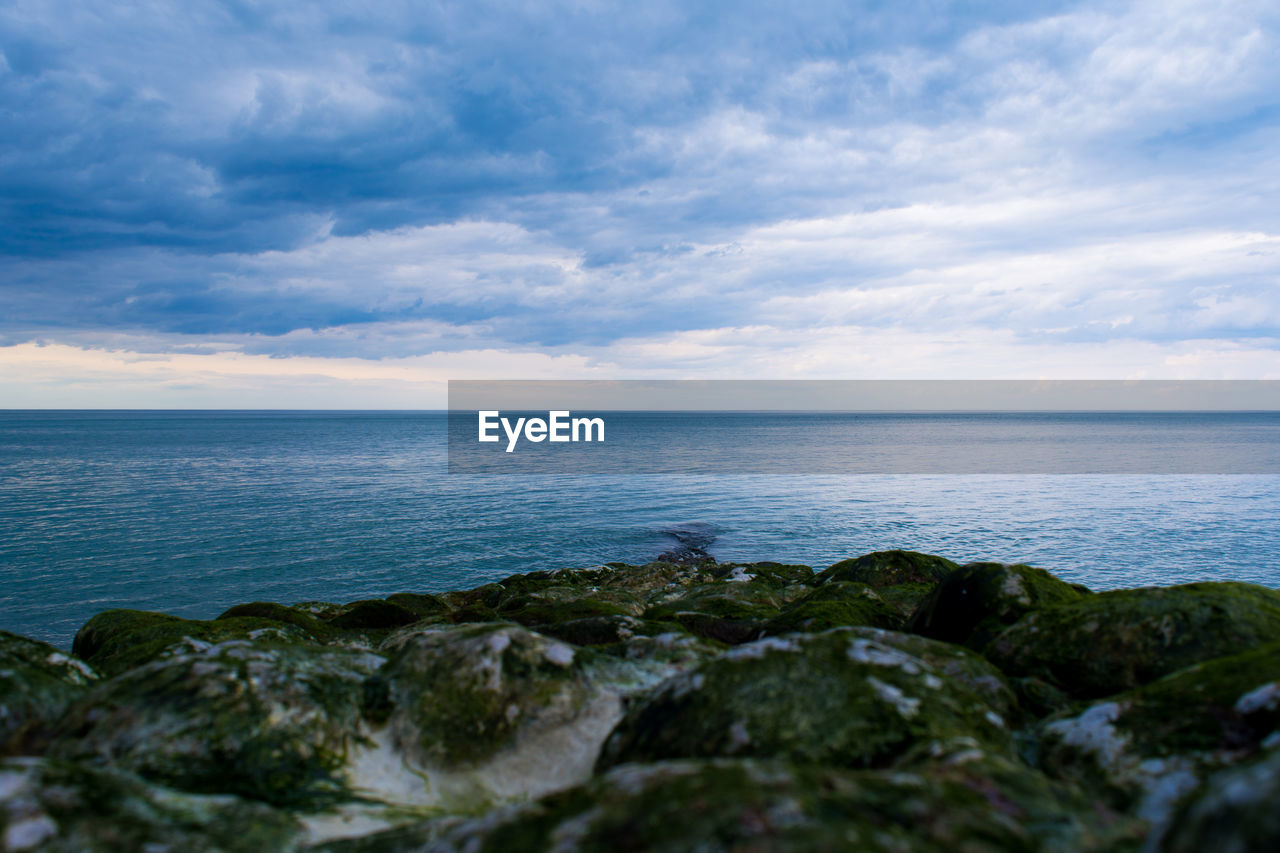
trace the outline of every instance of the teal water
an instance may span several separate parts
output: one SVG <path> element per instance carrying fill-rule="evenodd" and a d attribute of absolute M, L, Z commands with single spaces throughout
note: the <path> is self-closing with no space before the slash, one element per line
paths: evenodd
<path fill-rule="evenodd" d="M 682 524 L 701 524 L 714 538 L 708 550 L 720 560 L 770 559 L 824 566 L 848 556 L 889 548 L 924 550 L 958 560 L 1028 561 L 1095 588 L 1234 579 L 1280 587 L 1272 555 L 1280 551 L 1280 475 L 1052 475 L 606 474 L 523 477 L 447 475 L 444 415 L 416 413 L 0 412 L 0 627 L 67 647 L 77 627 L 99 610 L 127 606 L 207 619 L 244 600 L 350 600 L 402 591 L 464 588 L 521 571 L 612 561 L 644 562 L 673 544 L 668 531 Z"/>

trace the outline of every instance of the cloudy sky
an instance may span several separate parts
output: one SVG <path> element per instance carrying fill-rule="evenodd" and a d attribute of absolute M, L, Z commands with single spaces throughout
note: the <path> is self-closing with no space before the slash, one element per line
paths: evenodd
<path fill-rule="evenodd" d="M 7 0 L 0 20 L 0 406 L 436 407 L 446 378 L 1280 378 L 1280 6 L 1272 0 L 1113 2 L 882 0 L 770 3 L 430 0 L 323 3 L 195 0 L 116 3 Z"/>

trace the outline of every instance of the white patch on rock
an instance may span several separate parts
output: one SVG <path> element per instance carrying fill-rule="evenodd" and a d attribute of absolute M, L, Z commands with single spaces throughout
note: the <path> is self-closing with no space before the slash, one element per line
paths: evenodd
<path fill-rule="evenodd" d="M 1112 724 L 1127 707 L 1113 701 L 1092 706 L 1079 716 L 1050 723 L 1044 728 L 1057 736 L 1066 744 L 1094 756 L 1104 768 L 1116 768 L 1123 757 L 1129 738 L 1118 732 Z"/>
<path fill-rule="evenodd" d="M 575 655 L 574 651 L 570 646 L 560 643 L 556 643 L 549 646 L 542 652 L 545 659 L 554 664 L 563 667 L 568 667 L 573 663 Z"/>
<path fill-rule="evenodd" d="M 928 688 L 936 690 L 943 688 L 944 683 L 941 679 L 931 673 L 926 673 L 924 676 L 924 683 Z"/>
<path fill-rule="evenodd" d="M 1199 779 L 1192 769 L 1193 765 L 1181 756 L 1158 759 L 1151 759 L 1141 762 L 1136 769 L 1136 781 L 1143 790 L 1144 795 L 1136 811 L 1137 815 L 1154 826 L 1159 826 L 1169 819 L 1174 807 L 1181 798 L 1199 785 Z"/>
<path fill-rule="evenodd" d="M 921 700 L 907 696 L 897 687 L 881 681 L 873 677 L 868 677 L 867 682 L 882 700 L 889 704 L 893 705 L 900 715 L 908 719 L 914 717 L 918 712 Z"/>
<path fill-rule="evenodd" d="M 1005 723 L 1002 717 L 995 711 L 987 710 L 984 715 L 989 722 L 998 727 L 1004 727 Z"/>
<path fill-rule="evenodd" d="M 12 822 L 7 827 L 4 834 L 5 851 L 21 851 L 34 848 L 39 845 L 45 840 L 57 834 L 58 828 L 51 818 L 43 814 L 39 814 Z"/>
<path fill-rule="evenodd" d="M 8 800 L 12 797 L 27 784 L 29 777 L 29 772 L 17 772 L 7 771 L 0 774 L 0 801 Z"/>
<path fill-rule="evenodd" d="M 735 583 L 749 582 L 756 579 L 756 575 L 747 572 L 739 565 L 721 579 L 725 581 Z"/>
<path fill-rule="evenodd" d="M 1027 591 L 1020 575 L 1015 572 L 1010 571 L 1007 575 L 1001 587 L 1001 593 L 1011 597 L 1020 603 L 1030 605 L 1031 601 L 1030 595 Z"/>
<path fill-rule="evenodd" d="M 919 674 L 922 670 L 922 661 L 907 653 L 887 645 L 863 638 L 856 638 L 851 641 L 847 654 L 850 659 L 859 663 L 889 667 L 897 667 L 912 675 Z"/>
<path fill-rule="evenodd" d="M 796 638 L 780 637 L 768 637 L 753 642 L 737 646 L 724 653 L 721 657 L 727 660 L 757 659 L 762 658 L 769 651 L 798 652 L 801 648 L 800 642 Z"/>
<path fill-rule="evenodd" d="M 1280 703 L 1280 683 L 1274 682 L 1259 687 L 1243 696 L 1236 702 L 1235 709 L 1239 713 L 1248 715 L 1262 711 L 1273 711 Z"/>

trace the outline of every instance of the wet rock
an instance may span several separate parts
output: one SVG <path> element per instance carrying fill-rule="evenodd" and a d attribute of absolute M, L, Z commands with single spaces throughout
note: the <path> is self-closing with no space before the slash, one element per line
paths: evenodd
<path fill-rule="evenodd" d="M 252 853 L 293 848 L 302 827 L 295 818 L 265 805 L 229 796 L 194 795 L 155 785 L 124 771 L 32 758 L 0 760 L 0 836 L 6 851 L 35 850 L 65 853 L 129 851 L 220 851 Z"/>
<path fill-rule="evenodd" d="M 880 597 L 904 619 L 909 618 L 924 599 L 942 579 L 959 566 L 953 562 L 938 556 L 903 550 L 893 550 L 873 553 L 839 562 L 815 576 L 814 583 L 820 585 L 843 582 L 867 585 L 876 590 Z"/>
<path fill-rule="evenodd" d="M 893 770 L 920 774 L 935 784 L 951 784 L 984 794 L 995 807 L 1017 819 L 1045 850 L 1073 851 L 1084 850 L 1123 850 L 1135 848 L 1146 835 L 1147 823 L 1110 808 L 1076 787 L 1057 780 L 1015 758 L 985 750 L 971 738 L 929 742 L 917 747 L 895 763 Z"/>
<path fill-rule="evenodd" d="M 322 639 L 310 635 L 296 624 L 287 624 L 272 618 L 240 616 L 208 621 L 183 619 L 168 614 L 133 610 L 108 610 L 93 616 L 78 632 L 73 643 L 73 653 L 88 663 L 103 676 L 111 677 L 154 660 L 175 649 L 186 648 L 190 641 L 213 643 L 234 639 L 269 639 L 303 642 Z"/>
<path fill-rule="evenodd" d="M 48 644 L 0 630 L 0 755 L 5 744 L 14 739 L 39 742 L 48 728 L 57 722 L 69 705 L 98 679 L 96 672 L 82 661 L 59 651 Z M 19 751 L 29 751 L 25 746 Z"/>
<path fill-rule="evenodd" d="M 448 827 L 420 850 L 480 853 L 503 851 L 731 850 L 750 851 L 1058 850 L 1081 849 L 1042 843 L 1024 821 L 1025 813 L 1017 803 L 966 779 L 932 778 L 922 773 L 854 771 L 762 761 L 721 759 L 620 766 L 583 786 L 516 809 Z"/>
<path fill-rule="evenodd" d="M 244 617 L 264 619 L 295 626 L 303 631 L 310 637 L 319 641 L 329 641 L 335 639 L 340 633 L 325 623 L 324 618 L 304 609 L 268 602 L 252 602 L 231 607 L 216 618 L 220 620 L 230 620 Z"/>
<path fill-rule="evenodd" d="M 497 611 L 502 617 L 526 626 L 547 625 L 583 618 L 630 615 L 636 615 L 643 610 L 643 606 L 635 597 L 628 594 L 586 592 L 570 587 L 551 587 L 540 591 L 515 595 L 503 601 Z"/>
<path fill-rule="evenodd" d="M 1081 587 L 1069 584 L 1041 569 L 1019 564 L 971 563 L 960 567 L 946 575 L 921 602 L 910 622 L 910 631 L 941 641 L 960 644 L 980 651 L 1003 630 L 1030 611 L 1079 599 L 1088 593 Z"/>
<path fill-rule="evenodd" d="M 380 599 L 358 601 L 350 604 L 343 612 L 329 621 L 333 627 L 345 630 L 384 632 L 409 625 L 418 621 L 422 618 L 413 610 L 400 604 Z"/>
<path fill-rule="evenodd" d="M 1171 853 L 1201 853 L 1208 850 L 1217 853 L 1248 853 L 1280 849 L 1280 765 L 1280 750 L 1272 749 L 1254 762 L 1213 775 L 1178 809 L 1169 822 L 1155 831 L 1145 850 Z"/>
<path fill-rule="evenodd" d="M 625 643 L 635 637 L 648 637 L 666 633 L 685 633 L 677 623 L 646 620 L 627 615 L 614 615 L 592 616 L 539 626 L 537 630 L 541 634 L 580 646 L 615 646 Z"/>
<path fill-rule="evenodd" d="M 888 587 L 912 584 L 931 587 L 959 567 L 956 563 L 938 556 L 903 550 L 892 550 L 873 553 L 838 562 L 816 576 L 815 583 L 822 584 L 837 581 L 865 584 L 874 588 Z"/>
<path fill-rule="evenodd" d="M 852 767 L 884 766 L 921 741 L 968 736 L 996 750 L 1009 750 L 1013 741 L 1006 720 L 1013 698 L 996 670 L 976 655 L 917 637 L 863 628 L 848 628 L 812 635 L 796 634 L 769 638 L 734 648 L 688 672 L 672 677 L 631 708 L 604 745 L 598 765 L 602 769 L 626 762 L 714 756 L 757 757 Z"/>
<path fill-rule="evenodd" d="M 768 620 L 764 627 L 764 635 L 776 635 L 795 632 L 815 633 L 842 626 L 866 626 L 899 630 L 903 625 L 903 617 L 871 587 L 860 583 L 837 581 L 821 586 L 789 605 L 776 616 Z"/>
<path fill-rule="evenodd" d="M 1042 764 L 1056 775 L 1088 787 L 1155 824 L 1162 822 L 1181 797 L 1191 792 L 1209 772 L 1249 758 L 1280 740 L 1280 643 L 1238 655 L 1214 660 L 1188 668 L 1142 687 L 1045 722 L 1041 730 Z"/>
<path fill-rule="evenodd" d="M 386 596 L 387 601 L 411 611 L 421 619 L 445 615 L 451 610 L 450 606 L 442 597 L 432 594 L 402 592 Z"/>
<path fill-rule="evenodd" d="M 737 582 L 723 581 L 704 585 L 649 607 L 643 614 L 646 619 L 675 622 L 693 634 L 725 643 L 736 644 L 756 639 L 763 635 L 767 621 L 778 616 L 785 599 L 778 591 L 766 584 L 753 581 Z"/>
<path fill-rule="evenodd" d="M 603 679 L 590 653 L 509 623 L 491 623 L 439 629 L 398 636 L 386 650 L 389 660 L 370 686 L 383 694 L 389 742 L 438 794 L 433 802 L 466 803 L 535 795 L 580 782 L 588 776 L 600 744 L 621 714 L 621 688 Z"/>
<path fill-rule="evenodd" d="M 810 566 L 769 562 L 758 562 L 754 563 L 721 563 L 709 572 L 715 580 L 734 582 L 755 582 L 777 590 L 781 590 L 799 585 L 811 585 L 814 580 L 814 573 Z"/>
<path fill-rule="evenodd" d="M 330 647 L 229 641 L 214 645 L 192 640 L 186 650 L 133 669 L 97 686 L 72 707 L 58 728 L 48 754 L 54 757 L 126 769 L 156 782 L 197 793 L 229 793 L 283 807 L 315 810 L 349 796 L 347 761 L 350 750 L 367 735 L 361 721 L 365 679 L 384 662 L 372 653 Z"/>
<path fill-rule="evenodd" d="M 1076 698 L 1097 698 L 1135 687 L 1195 663 L 1280 641 L 1280 593 L 1263 587 L 1239 583 L 1202 583 L 1164 588 L 1152 588 L 1103 592 L 1030 614 L 997 637 L 986 651 L 988 657 L 1010 675 L 1038 677 Z"/>

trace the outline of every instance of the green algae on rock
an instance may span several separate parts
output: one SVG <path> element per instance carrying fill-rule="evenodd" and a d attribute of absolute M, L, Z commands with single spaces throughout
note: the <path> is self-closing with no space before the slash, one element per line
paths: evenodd
<path fill-rule="evenodd" d="M 1151 826 L 1148 849 L 1184 850 L 1183 837 L 1223 850 L 1274 840 L 1270 801 L 1247 787 L 1274 794 L 1280 719 L 1280 593 L 1237 583 L 1094 594 L 1029 566 L 982 563 L 960 566 L 926 554 L 888 550 L 841 562 L 816 575 L 808 567 L 767 562 L 720 564 L 708 558 L 533 572 L 441 595 L 410 592 L 349 603 L 243 603 L 206 622 L 138 611 L 110 610 L 88 621 L 75 640 L 79 661 L 35 642 L 0 633 L 0 715 L 14 759 L 0 770 L 0 833 L 8 842 L 54 850 L 130 848 L 363 851 L 452 850 L 759 849 L 1136 850 Z"/>
<path fill-rule="evenodd" d="M 73 643 L 73 653 L 90 664 L 103 676 L 114 676 L 152 661 L 173 650 L 187 647 L 190 641 L 217 643 L 227 640 L 267 638 L 305 643 L 322 638 L 311 636 L 301 627 L 271 618 L 240 616 L 205 621 L 184 619 L 164 613 L 130 610 L 108 610 L 93 616 L 78 632 Z"/>
<path fill-rule="evenodd" d="M 37 739 L 43 734 L 30 731 L 43 728 L 59 718 L 69 705 L 99 678 L 92 668 L 77 658 L 64 654 L 48 644 L 0 630 L 0 754 L 4 753 L 4 746 L 10 739 L 22 736 Z"/>
<path fill-rule="evenodd" d="M 869 554 L 839 562 L 815 576 L 814 584 L 852 583 L 865 585 L 874 589 L 882 600 L 899 614 L 902 620 L 907 620 L 938 583 L 959 566 L 955 563 L 939 556 L 904 550 L 892 550 Z"/>
<path fill-rule="evenodd" d="M 1060 715 L 1045 722 L 1041 731 L 1042 763 L 1056 775 L 1096 790 L 1154 823 L 1160 823 L 1175 804 L 1213 770 L 1247 759 L 1280 739 L 1280 648 L 1278 644 L 1189 667 L 1145 686 L 1095 704 L 1076 713 Z"/>
<path fill-rule="evenodd" d="M 962 645 L 980 651 L 1001 632 L 1028 612 L 1048 606 L 1077 600 L 1089 592 L 1082 587 L 1066 583 L 1042 569 L 1020 564 L 970 563 L 947 574 L 921 602 L 913 616 L 909 627 L 912 632 L 938 640 Z"/>
<path fill-rule="evenodd" d="M 699 636 L 731 644 L 746 642 L 761 637 L 767 622 L 778 615 L 786 599 L 777 589 L 770 585 L 752 580 L 740 581 L 721 581 L 704 585 L 650 606 L 643 614 L 646 619 L 677 622 L 686 630 Z"/>
<path fill-rule="evenodd" d="M 121 770 L 38 758 L 0 759 L 0 834 L 6 851 L 39 850 L 54 853 L 110 853 L 127 850 L 188 851 L 195 853 L 259 853 L 293 848 L 302 828 L 294 817 L 266 805 L 226 795 L 196 795 L 159 786 Z"/>
<path fill-rule="evenodd" d="M 785 607 L 778 615 L 771 618 L 764 625 L 764 635 L 775 635 L 797 632 L 814 633 L 841 626 L 866 626 L 891 629 L 901 629 L 903 622 L 901 615 L 881 598 L 877 591 L 865 584 L 850 582 L 836 581 L 825 584 Z"/>
<path fill-rule="evenodd" d="M 384 662 L 372 653 L 340 648 L 230 640 L 213 646 L 194 640 L 185 652 L 175 653 L 101 683 L 74 705 L 59 725 L 49 751 L 50 756 L 127 769 L 156 782 L 198 793 L 230 793 L 280 806 L 306 810 L 319 808 L 349 795 L 345 769 L 347 752 L 363 735 L 361 720 L 364 680 Z"/>
<path fill-rule="evenodd" d="M 1024 813 L 1017 803 L 992 796 L 991 791 L 966 780 L 938 779 L 910 772 L 857 771 L 754 760 L 712 759 L 622 765 L 580 787 L 544 798 L 527 806 L 444 827 L 422 827 L 433 839 L 428 848 L 439 853 L 507 853 L 511 851 L 581 851 L 585 853 L 614 853 L 619 850 L 720 850 L 817 851 L 990 850 L 1021 851 L 1086 849 L 1043 844 L 1023 821 Z M 398 849 L 411 849 L 401 831 Z M 370 843 L 365 850 L 385 849 Z"/>
<path fill-rule="evenodd" d="M 1280 850 L 1280 769 L 1280 750 L 1273 748 L 1254 762 L 1214 774 L 1178 808 L 1168 822 L 1154 830 L 1148 849 L 1173 853 L 1202 853 L 1207 850 L 1222 853 L 1245 853 Z"/>
<path fill-rule="evenodd" d="M 1180 586 L 1109 591 L 1043 609 L 1028 615 L 997 637 L 986 651 L 989 658 L 1008 673 L 1018 676 L 1038 676 L 1080 699 L 1098 698 L 1125 690 L 1196 663 L 1280 641 L 1280 592 L 1244 583 L 1199 583 Z"/>
<path fill-rule="evenodd" d="M 537 796 L 582 782 L 590 776 L 601 743 L 620 718 L 626 696 L 651 688 L 668 676 L 688 668 L 709 653 L 705 643 L 683 634 L 633 638 L 641 644 L 616 656 L 575 648 L 509 622 L 426 628 L 392 637 L 384 647 L 389 663 L 366 684 L 367 704 L 381 711 L 371 715 L 386 726 L 386 742 L 426 781 L 435 804 L 456 807 Z"/>
<path fill-rule="evenodd" d="M 798 634 L 769 638 L 736 647 L 690 671 L 669 679 L 627 713 L 601 749 L 599 769 L 627 762 L 715 756 L 760 757 L 848 767 L 884 766 L 919 742 L 942 738 L 969 736 L 996 750 L 1011 750 L 1012 736 L 1003 715 L 1010 707 L 993 696 L 1010 697 L 996 669 L 969 652 L 911 636 L 863 628 L 847 628 L 812 635 Z M 949 676 L 941 662 L 951 661 L 956 675 Z"/>

